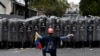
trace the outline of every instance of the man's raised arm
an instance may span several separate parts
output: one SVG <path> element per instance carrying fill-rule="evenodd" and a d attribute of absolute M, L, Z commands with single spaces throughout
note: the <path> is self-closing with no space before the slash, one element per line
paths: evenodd
<path fill-rule="evenodd" d="M 67 36 L 61 36 L 60 39 L 63 40 L 71 38 L 71 37 L 75 35 L 72 34 L 68 34 Z"/>
<path fill-rule="evenodd" d="M 38 39 L 43 39 L 43 37 L 39 34 L 36 32 L 36 36 L 37 34 Z"/>

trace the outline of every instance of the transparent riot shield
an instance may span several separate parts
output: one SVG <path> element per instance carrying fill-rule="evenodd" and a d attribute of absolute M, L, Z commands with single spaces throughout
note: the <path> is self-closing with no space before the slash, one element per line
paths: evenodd
<path fill-rule="evenodd" d="M 74 37 L 72 37 L 71 42 L 71 47 L 75 48 L 75 44 L 77 44 L 77 22 L 73 21 L 71 25 L 71 32 L 70 33 L 74 34 Z"/>
<path fill-rule="evenodd" d="M 24 44 L 25 40 L 24 42 L 25 36 L 25 24 L 24 20 L 18 20 L 18 24 L 17 22 L 18 26 L 18 34 L 16 46 L 18 48 L 23 48 L 24 46 Z"/>
<path fill-rule="evenodd" d="M 54 24 L 55 34 L 57 36 L 61 36 L 61 30 L 60 32 L 61 28 L 61 22 L 58 18 Z"/>
<path fill-rule="evenodd" d="M 33 31 L 35 35 L 35 31 L 36 32 L 40 33 L 40 28 L 39 30 L 40 26 L 39 28 L 39 22 L 40 21 L 37 20 L 33 21 Z"/>
<path fill-rule="evenodd" d="M 42 37 L 44 35 L 46 35 L 47 27 L 46 28 L 47 24 L 47 18 L 43 18 L 45 17 L 39 19 L 39 26 Z"/>
<path fill-rule="evenodd" d="M 51 27 L 54 28 L 54 25 L 56 21 L 57 20 L 53 17 L 54 18 L 49 18 L 47 21 L 47 28 Z"/>
<path fill-rule="evenodd" d="M 62 31 L 61 29 L 62 33 L 62 36 L 65 36 L 70 33 L 70 21 L 69 20 L 66 20 L 62 21 Z M 63 47 L 70 47 L 70 39 L 65 39 L 63 42 Z"/>
<path fill-rule="evenodd" d="M 86 25 L 87 27 L 85 19 L 83 18 L 77 22 L 79 22 L 79 38 L 78 36 L 79 40 L 79 47 L 85 47 L 85 43 L 87 38 L 86 34 L 87 36 L 87 32 L 86 29 L 87 31 Z"/>
<path fill-rule="evenodd" d="M 8 48 L 8 35 L 9 37 L 8 33 L 9 29 L 8 28 L 8 19 L 4 18 L 3 17 L 2 24 L 2 44 L 1 42 L 2 48 Z"/>
<path fill-rule="evenodd" d="M 33 34 L 32 29 L 33 31 L 32 27 L 33 29 L 32 21 L 28 21 L 27 23 L 26 21 L 26 39 L 25 37 L 26 42 L 25 43 L 26 47 L 32 47 L 33 39 Z"/>
<path fill-rule="evenodd" d="M 2 19 L 0 19 L 0 48 L 2 48 Z"/>
<path fill-rule="evenodd" d="M 93 35 L 93 33 L 94 29 L 93 31 L 94 27 L 94 21 L 92 20 L 88 20 L 87 31 L 87 45 L 88 47 L 92 47 Z"/>
<path fill-rule="evenodd" d="M 15 19 L 9 19 L 9 33 L 8 31 L 9 36 L 8 40 L 9 44 L 9 48 L 14 48 L 15 46 L 16 40 L 18 36 L 17 34 L 18 32 L 17 25 L 18 27 L 17 22 Z"/>
<path fill-rule="evenodd" d="M 33 48 L 35 45 L 34 44 L 35 34 L 37 31 L 40 35 L 39 23 L 38 20 L 34 20 L 32 26 L 33 24 Z"/>
<path fill-rule="evenodd" d="M 61 20 L 59 19 L 57 19 L 55 23 L 54 21 L 54 23 L 55 35 L 57 36 L 61 36 L 62 32 L 61 34 L 62 31 L 61 30 Z M 58 47 L 62 47 L 62 40 L 60 40 L 58 46 Z"/>
<path fill-rule="evenodd" d="M 95 33 L 94 43 L 94 47 L 100 47 L 100 19 L 99 18 L 95 18 L 95 28 L 94 35 Z"/>

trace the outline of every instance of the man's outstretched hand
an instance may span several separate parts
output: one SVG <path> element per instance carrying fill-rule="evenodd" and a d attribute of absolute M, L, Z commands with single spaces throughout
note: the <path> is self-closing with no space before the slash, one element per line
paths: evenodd
<path fill-rule="evenodd" d="M 73 34 L 68 34 L 67 37 L 69 38 L 71 38 L 75 35 Z"/>

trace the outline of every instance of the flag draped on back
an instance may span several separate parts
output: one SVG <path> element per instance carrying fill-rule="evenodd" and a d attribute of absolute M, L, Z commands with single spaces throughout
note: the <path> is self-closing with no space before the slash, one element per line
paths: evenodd
<path fill-rule="evenodd" d="M 34 43 L 37 48 L 40 49 L 42 48 L 42 46 L 40 42 L 40 38 L 39 40 L 38 35 L 36 32 L 35 37 L 35 43 Z"/>

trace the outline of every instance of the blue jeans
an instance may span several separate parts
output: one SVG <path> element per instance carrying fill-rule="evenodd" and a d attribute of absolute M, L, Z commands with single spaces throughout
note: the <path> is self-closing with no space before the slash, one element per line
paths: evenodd
<path fill-rule="evenodd" d="M 43 56 L 46 56 L 46 53 L 50 53 L 51 56 L 56 56 L 56 49 L 48 50 L 48 51 L 45 49 L 42 50 Z"/>

